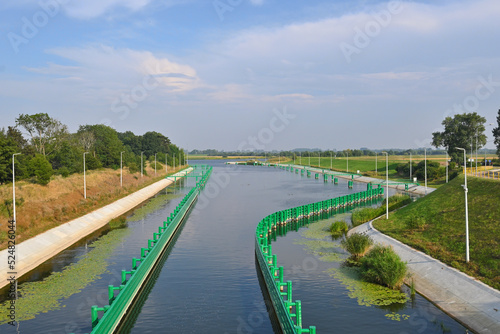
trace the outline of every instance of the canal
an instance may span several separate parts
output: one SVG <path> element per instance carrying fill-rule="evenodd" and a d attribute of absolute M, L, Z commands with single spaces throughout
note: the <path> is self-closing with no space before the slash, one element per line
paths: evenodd
<path fill-rule="evenodd" d="M 354 183 L 354 189 L 348 189 L 346 180 L 340 179 L 337 185 L 273 168 L 246 166 L 227 166 L 221 161 L 198 161 L 214 166 L 213 173 L 193 210 L 186 221 L 175 243 L 165 255 L 122 329 L 122 333 L 274 333 L 272 322 L 266 309 L 255 265 L 254 238 L 256 225 L 265 216 L 279 210 L 364 190 L 367 184 Z M 33 273 L 33 281 L 20 284 L 21 297 L 17 302 L 17 316 L 23 319 L 17 328 L 1 322 L 0 333 L 87 333 L 91 332 L 90 309 L 92 305 L 107 305 L 107 285 L 119 285 L 121 269 L 130 269 L 132 257 L 137 257 L 141 248 L 194 184 L 193 178 L 177 182 L 176 187 L 169 187 L 127 217 L 125 228 L 113 229 L 91 237 L 46 263 L 43 270 Z M 285 266 L 285 280 L 293 280 L 294 299 L 302 299 L 304 328 L 314 324 L 320 333 L 463 333 L 466 329 L 418 295 L 404 304 L 378 305 L 340 264 L 347 255 L 338 247 L 338 242 L 327 238 L 324 233 L 333 218 L 329 218 L 278 238 L 272 245 L 281 266 Z M 343 219 L 350 219 L 345 215 L 339 215 Z M 0 311 L 3 320 L 5 312 Z"/>

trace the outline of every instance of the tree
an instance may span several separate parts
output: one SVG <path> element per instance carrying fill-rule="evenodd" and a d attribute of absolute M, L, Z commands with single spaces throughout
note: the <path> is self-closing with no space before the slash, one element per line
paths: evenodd
<path fill-rule="evenodd" d="M 21 126 L 30 135 L 32 144 L 34 145 L 37 152 L 43 155 L 48 155 L 58 148 L 61 141 L 68 133 L 66 125 L 64 125 L 59 121 L 50 117 L 45 112 L 32 115 L 27 115 L 21 114 L 16 120 L 16 126 Z"/>
<path fill-rule="evenodd" d="M 434 132 L 433 135 L 432 145 L 436 147 L 444 147 L 446 148 L 451 159 L 458 163 L 463 164 L 463 154 L 457 147 L 463 148 L 467 150 L 472 144 L 474 148 L 478 149 L 486 144 L 486 137 L 484 133 L 486 119 L 474 112 L 475 113 L 470 113 L 458 114 L 452 117 L 446 117 L 441 124 L 445 127 L 443 132 Z M 476 144 L 476 133 L 477 135 L 477 147 Z"/>
<path fill-rule="evenodd" d="M 3 129 L 0 132 L 0 183 L 4 183 L 12 180 L 12 154 L 16 153 L 17 151 L 16 143 L 13 139 L 8 137 L 5 133 Z"/>
<path fill-rule="evenodd" d="M 493 129 L 494 142 L 496 146 L 497 150 L 497 154 L 499 157 L 500 159 L 500 110 L 498 111 L 497 120 L 497 127 Z"/>
<path fill-rule="evenodd" d="M 94 149 L 98 158 L 104 167 L 118 168 L 120 165 L 120 152 L 125 151 L 125 148 L 122 142 L 118 137 L 118 134 L 116 130 L 108 126 L 101 124 L 89 125 L 80 126 L 78 132 L 79 135 L 84 132 L 92 132 L 95 139 Z"/>
<path fill-rule="evenodd" d="M 31 176 L 35 177 L 36 183 L 43 185 L 47 185 L 50 181 L 51 176 L 53 175 L 53 171 L 52 167 L 50 163 L 46 158 L 46 157 L 40 154 L 36 154 L 35 157 L 30 160 L 29 165 L 29 171 Z"/>

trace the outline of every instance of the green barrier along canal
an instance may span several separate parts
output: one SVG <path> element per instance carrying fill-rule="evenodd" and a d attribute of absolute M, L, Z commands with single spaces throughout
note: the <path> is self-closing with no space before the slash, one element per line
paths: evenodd
<path fill-rule="evenodd" d="M 372 184 L 368 184 L 366 191 L 356 193 L 296 207 L 276 212 L 262 219 L 259 223 L 256 230 L 255 251 L 259 266 L 262 275 L 276 315 L 283 333 L 287 334 L 296 333 L 305 333 L 316 334 L 316 327 L 302 328 L 302 313 L 300 300 L 293 301 L 292 294 L 292 281 L 284 282 L 284 268 L 277 265 L 277 256 L 272 253 L 271 238 L 273 232 L 282 226 L 290 223 L 299 222 L 312 216 L 322 215 L 322 213 L 365 202 L 383 195 L 384 190 L 379 184 L 377 188 L 373 188 Z"/>
<path fill-rule="evenodd" d="M 212 171 L 212 167 L 205 165 L 194 165 L 194 172 L 188 175 L 190 177 L 196 177 L 196 185 L 190 190 L 163 224 L 158 227 L 158 232 L 153 233 L 153 238 L 148 240 L 147 247 L 140 248 L 140 258 L 132 258 L 132 266 L 130 271 L 122 270 L 121 277 L 121 284 L 118 286 L 108 285 L 108 292 L 109 304 L 102 307 L 96 306 L 92 306 L 91 311 L 92 333 L 98 334 L 111 333 L 117 332 L 124 317 L 130 312 L 135 300 L 139 297 L 141 289 L 147 282 L 157 263 L 161 258 L 166 248 L 174 238 L 182 223 L 197 199 L 200 192 L 204 187 Z M 103 313 L 102 317 L 98 318 L 101 311 Z"/>

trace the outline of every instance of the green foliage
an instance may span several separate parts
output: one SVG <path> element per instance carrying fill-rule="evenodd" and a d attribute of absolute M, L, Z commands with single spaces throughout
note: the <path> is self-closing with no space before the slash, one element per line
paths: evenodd
<path fill-rule="evenodd" d="M 68 177 L 71 174 L 69 169 L 68 168 L 64 166 L 65 167 L 62 167 L 56 170 L 56 173 L 64 177 Z"/>
<path fill-rule="evenodd" d="M 497 154 L 499 157 L 500 159 L 500 110 L 498 111 L 497 120 L 497 127 L 493 129 L 494 142 L 496 146 L 497 150 Z"/>
<path fill-rule="evenodd" d="M 425 218 L 421 216 L 415 215 L 410 215 L 405 219 L 405 223 L 408 229 L 413 230 L 423 230 L 426 224 Z"/>
<path fill-rule="evenodd" d="M 360 272 L 362 277 L 365 281 L 379 284 L 394 289 L 400 288 L 406 275 L 407 267 L 406 262 L 403 262 L 391 247 L 386 247 L 379 245 L 375 245 L 360 261 Z"/>
<path fill-rule="evenodd" d="M 140 172 L 140 167 L 134 162 L 128 164 L 129 170 L 129 172 L 133 174 L 139 172 Z"/>
<path fill-rule="evenodd" d="M 354 233 L 344 239 L 341 243 L 342 247 L 347 250 L 351 254 L 354 259 L 358 259 L 364 255 L 373 244 L 373 240 L 367 235 L 358 233 Z"/>
<path fill-rule="evenodd" d="M 12 139 L 7 137 L 3 130 L 0 133 L 0 183 L 4 183 L 12 180 L 12 154 L 17 153 L 17 149 L 16 144 Z"/>
<path fill-rule="evenodd" d="M 346 234 L 349 228 L 346 222 L 344 221 L 335 221 L 330 227 L 330 231 L 332 236 L 336 238 L 340 237 L 345 234 Z"/>
<path fill-rule="evenodd" d="M 110 127 L 102 124 L 96 125 L 87 125 L 79 127 L 78 133 L 87 132 L 91 132 L 95 138 L 95 152 L 103 167 L 114 168 L 119 168 L 120 164 L 120 152 L 125 151 L 125 147 L 119 138 L 117 131 Z"/>
<path fill-rule="evenodd" d="M 453 170 L 454 169 L 455 169 L 457 165 L 456 166 L 456 162 L 452 161 L 450 162 L 449 163 L 449 169 Z"/>
<path fill-rule="evenodd" d="M 352 214 L 352 222 L 353 226 L 357 226 L 361 224 L 365 223 L 378 217 L 386 213 L 386 205 L 384 201 L 381 207 L 375 208 L 367 208 L 355 209 Z M 388 200 L 389 204 L 389 211 L 393 211 L 399 208 L 412 202 L 411 198 L 407 195 L 398 195 L 391 196 Z"/>
<path fill-rule="evenodd" d="M 500 215 L 500 182 L 496 180 L 477 178 L 473 177 L 468 179 L 469 218 L 474 217 L 469 226 L 471 262 L 465 263 L 465 256 L 466 243 L 465 234 L 465 218 L 464 191 L 462 187 L 464 176 L 460 175 L 428 195 L 392 214 L 389 220 L 381 219 L 374 222 L 374 226 L 380 231 L 468 274 L 477 278 L 495 288 L 500 290 L 500 225 L 497 220 Z M 405 220 L 412 215 L 422 217 L 426 222 L 427 226 L 422 230 L 413 230 L 409 233 Z"/>
<path fill-rule="evenodd" d="M 478 149 L 486 144 L 486 135 L 484 135 L 486 119 L 475 112 L 454 115 L 453 117 L 446 117 L 442 123 L 445 129 L 441 132 L 433 132 L 433 138 L 432 145 L 436 147 L 447 147 L 448 153 L 452 160 L 460 164 L 463 164 L 463 156 L 462 151 L 458 150 L 457 147 L 464 148 L 470 147 L 471 143 L 471 138 L 475 138 L 477 133 Z M 475 146 L 475 141 L 473 143 Z"/>
<path fill-rule="evenodd" d="M 36 154 L 35 157 L 30 160 L 29 165 L 29 171 L 31 176 L 34 177 L 35 182 L 42 185 L 47 185 L 50 181 L 50 179 L 54 172 L 52 166 L 49 162 L 44 156 L 40 154 Z"/>
<path fill-rule="evenodd" d="M 28 133 L 31 138 L 31 142 L 37 152 L 43 155 L 49 155 L 53 152 L 58 149 L 62 141 L 64 140 L 68 133 L 67 126 L 63 124 L 59 121 L 50 117 L 47 113 L 39 113 L 37 114 L 29 115 L 21 114 L 16 120 L 16 126 L 20 126 Z"/>

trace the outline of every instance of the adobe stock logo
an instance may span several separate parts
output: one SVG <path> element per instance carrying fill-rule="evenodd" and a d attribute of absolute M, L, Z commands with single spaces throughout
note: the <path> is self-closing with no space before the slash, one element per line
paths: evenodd
<path fill-rule="evenodd" d="M 21 45 L 26 45 L 39 34 L 40 30 L 48 24 L 51 18 L 53 18 L 60 13 L 62 6 L 67 4 L 70 0 L 40 0 L 38 3 L 40 9 L 33 14 L 30 18 L 23 16 L 21 19 L 22 23 L 21 28 L 19 33 L 9 32 L 7 36 L 13 50 L 16 54 L 19 53 Z"/>
<path fill-rule="evenodd" d="M 372 14 L 372 19 L 365 24 L 363 30 L 356 26 L 353 30 L 355 32 L 352 45 L 343 41 L 339 46 L 347 62 L 351 63 L 353 54 L 360 54 L 362 50 L 369 46 L 373 38 L 377 37 L 381 33 L 382 29 L 388 27 L 392 21 L 393 16 L 400 13 L 403 9 L 401 1 L 392 1 L 387 4 L 387 9 L 379 11 L 378 13 Z"/>

